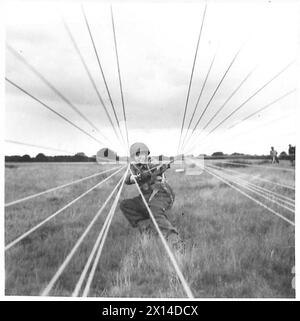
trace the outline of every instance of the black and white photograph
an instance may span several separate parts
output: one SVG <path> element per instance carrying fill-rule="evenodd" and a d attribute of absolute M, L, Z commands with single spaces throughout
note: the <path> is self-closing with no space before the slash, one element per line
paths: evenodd
<path fill-rule="evenodd" d="M 300 6 L 298 1 L 216 1 L 52 1 L 6 1 L 4 5 L 3 79 L 3 205 L 2 231 L 3 249 L 3 294 L 6 298 L 81 299 L 187 299 L 191 300 L 296 299 L 296 261 L 295 225 L 297 118 L 299 71 L 298 67 Z"/>

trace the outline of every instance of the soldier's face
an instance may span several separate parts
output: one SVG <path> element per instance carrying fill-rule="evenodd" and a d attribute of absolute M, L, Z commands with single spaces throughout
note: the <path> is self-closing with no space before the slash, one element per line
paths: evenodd
<path fill-rule="evenodd" d="M 135 161 L 138 163 L 147 163 L 148 161 L 148 154 L 146 153 L 140 153 L 140 154 L 135 156 Z"/>

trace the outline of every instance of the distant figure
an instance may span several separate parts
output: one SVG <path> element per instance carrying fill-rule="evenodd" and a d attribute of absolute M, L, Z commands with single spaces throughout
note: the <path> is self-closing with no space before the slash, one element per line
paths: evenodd
<path fill-rule="evenodd" d="M 272 164 L 276 163 L 275 162 L 279 164 L 279 160 L 277 156 L 278 154 L 276 150 L 275 151 L 273 145 L 271 148 L 270 155 L 272 160 Z"/>
<path fill-rule="evenodd" d="M 292 165 L 294 165 L 295 157 L 295 146 L 293 146 L 290 144 L 289 143 L 289 147 L 288 151 L 291 164 Z"/>

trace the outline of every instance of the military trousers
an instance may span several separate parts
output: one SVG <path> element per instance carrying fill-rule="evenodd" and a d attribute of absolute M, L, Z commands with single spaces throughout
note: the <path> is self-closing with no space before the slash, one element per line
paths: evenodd
<path fill-rule="evenodd" d="M 276 162 L 277 163 L 279 164 L 279 160 L 277 156 L 272 156 L 272 164 Z"/>
<path fill-rule="evenodd" d="M 144 196 L 159 227 L 161 231 L 166 238 L 171 234 L 178 234 L 177 230 L 171 223 L 168 216 L 171 214 L 172 199 L 167 193 L 163 191 L 158 191 L 150 201 L 149 200 L 151 193 L 145 193 Z M 148 220 L 152 221 L 142 198 L 140 195 L 131 199 L 126 199 L 120 202 L 120 208 L 124 215 L 127 219 L 132 227 L 136 227 L 144 221 Z"/>

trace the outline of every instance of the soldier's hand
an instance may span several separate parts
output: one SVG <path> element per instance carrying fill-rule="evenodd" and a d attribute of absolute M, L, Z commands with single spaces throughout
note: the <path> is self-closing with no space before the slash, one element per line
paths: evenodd
<path fill-rule="evenodd" d="M 136 175 L 131 175 L 130 179 L 133 183 L 134 181 L 134 179 L 138 181 L 140 180 L 141 176 L 141 174 L 139 173 Z"/>
<path fill-rule="evenodd" d="M 160 175 L 156 176 L 156 180 L 157 182 L 161 182 L 162 180 L 162 176 L 158 176 Z"/>

